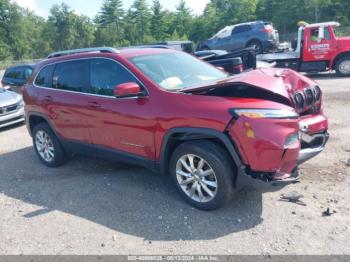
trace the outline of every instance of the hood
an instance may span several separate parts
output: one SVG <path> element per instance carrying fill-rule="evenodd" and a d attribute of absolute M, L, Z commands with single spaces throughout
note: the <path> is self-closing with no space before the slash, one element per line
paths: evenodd
<path fill-rule="evenodd" d="M 21 101 L 22 98 L 21 95 L 18 94 L 14 92 L 10 91 L 0 91 L 0 107 L 9 106 L 9 105 L 13 105 Z"/>
<path fill-rule="evenodd" d="M 340 37 L 338 38 L 337 39 L 337 44 L 340 45 L 338 44 L 342 45 L 339 47 L 345 48 L 343 47 L 348 47 L 349 50 L 350 46 L 350 37 Z"/>
<path fill-rule="evenodd" d="M 202 91 L 211 89 L 216 88 L 220 88 L 237 84 L 242 84 L 242 83 L 253 86 L 257 88 L 267 90 L 274 93 L 284 97 L 288 98 L 292 95 L 298 91 L 302 90 L 307 87 L 314 86 L 317 84 L 314 81 L 292 70 L 288 69 L 266 68 L 254 70 L 237 75 L 226 78 L 225 79 L 210 83 L 204 86 L 195 86 L 181 90 L 184 92 L 189 93 L 196 91 Z"/>
<path fill-rule="evenodd" d="M 226 94 L 230 94 L 232 96 L 238 95 L 238 97 L 246 97 L 264 99 L 282 103 L 294 107 L 299 113 L 306 110 L 313 106 L 312 102 L 317 100 L 311 97 L 311 103 L 306 98 L 307 94 L 306 90 L 310 88 L 312 89 L 316 88 L 316 83 L 312 80 L 290 69 L 265 68 L 254 70 L 230 77 L 226 78 L 222 80 L 210 83 L 204 86 L 196 86 L 182 90 L 182 92 L 189 93 L 202 93 L 209 92 L 212 94 L 225 94 L 223 88 L 227 90 Z M 300 96 L 302 93 L 303 104 L 296 105 L 296 96 Z M 315 95 L 313 89 L 312 91 L 311 95 Z M 241 91 L 244 87 L 245 92 Z M 305 101 L 309 102 L 306 106 Z M 212 90 L 218 90 L 215 92 Z"/>

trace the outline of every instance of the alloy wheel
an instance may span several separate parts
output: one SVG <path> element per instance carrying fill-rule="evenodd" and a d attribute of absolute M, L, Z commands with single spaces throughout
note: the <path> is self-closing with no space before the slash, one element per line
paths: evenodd
<path fill-rule="evenodd" d="M 37 132 L 35 138 L 35 142 L 36 148 L 40 156 L 44 161 L 49 162 L 53 161 L 54 159 L 54 148 L 53 143 L 49 135 L 45 132 L 41 130 Z"/>
<path fill-rule="evenodd" d="M 176 169 L 176 175 L 177 181 L 181 188 L 184 193 L 194 201 L 202 203 L 208 202 L 214 199 L 217 193 L 218 187 L 218 182 L 214 171 L 205 159 L 193 154 L 186 154 L 181 157 L 177 162 Z"/>

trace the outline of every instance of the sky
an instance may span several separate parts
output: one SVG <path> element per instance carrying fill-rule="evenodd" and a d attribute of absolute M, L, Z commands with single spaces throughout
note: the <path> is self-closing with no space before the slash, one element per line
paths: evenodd
<path fill-rule="evenodd" d="M 97 14 L 100 9 L 103 0 L 11 0 L 21 6 L 27 8 L 32 11 L 36 14 L 44 17 L 48 17 L 49 11 L 53 4 L 59 4 L 64 2 L 79 14 L 83 14 L 88 16 L 92 18 Z M 201 14 L 209 0 L 186 0 L 187 6 L 191 8 L 194 14 Z M 180 0 L 159 0 L 164 8 L 173 11 L 178 4 Z M 133 2 L 133 0 L 123 0 L 124 6 L 125 9 L 129 8 Z M 150 5 L 153 0 L 147 0 Z"/>

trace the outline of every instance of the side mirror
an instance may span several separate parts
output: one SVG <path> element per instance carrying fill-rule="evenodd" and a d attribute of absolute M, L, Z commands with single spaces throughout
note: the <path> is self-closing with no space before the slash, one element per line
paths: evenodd
<path fill-rule="evenodd" d="M 144 96 L 145 94 L 141 89 L 141 87 L 136 83 L 131 82 L 122 84 L 116 86 L 114 90 L 114 94 L 116 98 L 120 98 L 139 97 Z"/>

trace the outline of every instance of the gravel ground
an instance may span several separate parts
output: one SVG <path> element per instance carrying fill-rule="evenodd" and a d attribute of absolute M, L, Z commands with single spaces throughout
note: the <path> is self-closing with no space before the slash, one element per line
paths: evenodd
<path fill-rule="evenodd" d="M 316 77 L 324 92 L 326 112 L 330 120 L 330 129 L 331 137 L 325 152 L 302 166 L 301 170 L 303 177 L 300 183 L 288 186 L 278 191 L 275 190 L 249 187 L 239 191 L 230 205 L 217 211 L 211 212 L 198 211 L 190 207 L 182 201 L 168 181 L 158 175 L 137 167 L 77 156 L 64 166 L 57 169 L 49 169 L 40 164 L 31 146 L 31 139 L 23 125 L 0 130 L 0 254 L 209 254 L 350 254 L 350 189 L 350 167 L 346 167 L 350 157 L 350 88 L 349 79 L 339 79 L 325 75 Z M 294 191 L 304 195 L 305 206 L 279 201 L 280 195 Z M 321 213 L 328 208 L 336 214 L 324 218 Z"/>

